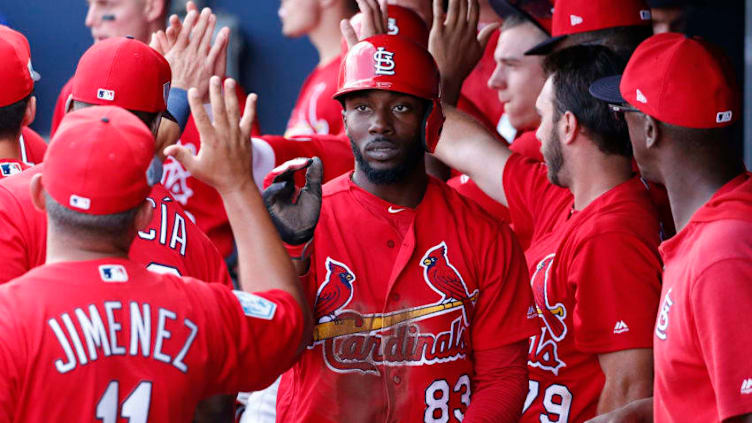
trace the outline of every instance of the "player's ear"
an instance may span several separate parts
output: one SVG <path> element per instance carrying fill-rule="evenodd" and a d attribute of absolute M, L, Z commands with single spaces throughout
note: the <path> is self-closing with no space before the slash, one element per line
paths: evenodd
<path fill-rule="evenodd" d="M 34 120 L 36 115 L 37 105 L 36 101 L 36 97 L 32 95 L 27 103 L 26 109 L 24 115 L 22 122 L 22 126 L 27 126 L 31 124 Z"/>
<path fill-rule="evenodd" d="M 646 149 L 654 148 L 658 145 L 660 134 L 660 128 L 657 121 L 649 115 L 644 115 L 644 127 Z"/>
<path fill-rule="evenodd" d="M 45 194 L 44 188 L 42 182 L 42 174 L 38 173 L 32 177 L 30 185 L 31 197 L 32 202 L 35 208 L 40 211 L 45 211 Z"/>
<path fill-rule="evenodd" d="M 168 11 L 165 10 L 166 6 L 166 0 L 146 0 L 144 6 L 144 15 L 149 22 L 155 22 L 168 14 Z"/>
<path fill-rule="evenodd" d="M 577 136 L 580 129 L 578 121 L 575 115 L 570 111 L 566 111 L 559 120 L 559 124 L 560 138 L 564 144 L 569 144 L 573 142 Z"/>
<path fill-rule="evenodd" d="M 134 222 L 135 229 L 138 231 L 142 231 L 147 229 L 152 220 L 153 216 L 153 209 L 152 205 L 149 201 L 145 199 L 139 207 Z"/>

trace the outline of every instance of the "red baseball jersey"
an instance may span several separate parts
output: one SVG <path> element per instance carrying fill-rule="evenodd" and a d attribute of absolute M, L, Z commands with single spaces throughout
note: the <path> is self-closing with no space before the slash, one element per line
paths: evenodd
<path fill-rule="evenodd" d="M 68 97 L 72 94 L 73 78 L 70 78 L 62 88 L 57 98 L 53 112 L 52 123 L 51 121 L 50 138 L 54 135 L 59 125 L 65 114 L 66 110 L 66 104 Z"/>
<path fill-rule="evenodd" d="M 471 403 L 474 372 L 472 351 L 498 348 L 528 338 L 537 328 L 523 255 L 509 228 L 495 221 L 443 183 L 432 178 L 420 204 L 414 209 L 391 204 L 361 189 L 352 182 L 350 172 L 324 185 L 321 216 L 314 235 L 311 269 L 303 279 L 314 313 L 314 341 L 291 370 L 283 375 L 278 394 L 277 422 L 364 422 L 368 421 L 459 422 Z"/>
<path fill-rule="evenodd" d="M 27 126 L 23 126 L 19 140 L 21 156 L 21 161 L 29 165 L 34 165 L 42 162 L 47 148 L 47 144 L 42 137 L 33 130 Z"/>
<path fill-rule="evenodd" d="M 211 395 L 264 388 L 293 363 L 302 334 L 302 312 L 293 297 L 284 291 L 274 290 L 256 294 L 234 291 L 216 284 L 206 284 L 194 279 L 149 272 L 140 264 L 119 257 L 96 260 L 46 264 L 0 287 L 0 401 L 0 421 L 68 421 L 74 416 L 78 421 L 131 422 L 191 421 L 197 402 Z"/>
<path fill-rule="evenodd" d="M 674 237 L 660 246 L 665 265 L 660 307 L 655 326 L 654 349 L 655 364 L 654 415 L 656 422 L 720 422 L 735 416 L 752 413 L 752 363 L 749 359 L 749 348 L 752 338 L 749 328 L 749 310 L 752 305 L 752 193 L 752 175 L 745 173 L 726 184 L 704 205 L 695 212 L 687 226 Z"/>
<path fill-rule="evenodd" d="M 297 99 L 286 128 L 285 136 L 320 134 L 338 134 L 343 132 L 342 108 L 339 102 L 332 98 L 337 89 L 337 82 L 342 55 L 340 55 L 326 64 L 316 67 L 304 82 Z"/>
<path fill-rule="evenodd" d="M 148 198 L 153 207 L 153 218 L 148 228 L 138 233 L 131 247 L 129 254 L 131 259 L 152 271 L 194 277 L 201 280 L 220 283 L 232 288 L 232 283 L 223 259 L 209 239 L 186 216 L 179 204 L 173 200 L 163 186 L 156 184 Z M 44 263 L 46 254 L 46 215 L 33 207 L 29 186 L 32 176 L 41 172 L 41 165 L 0 182 L 0 226 L 0 255 L 4 264 L 0 267 L 0 283 L 7 282 Z"/>
<path fill-rule="evenodd" d="M 574 198 L 568 190 L 554 186 L 548 180 L 545 164 L 514 154 L 507 163 L 504 172 L 504 186 L 513 222 L 517 216 L 528 216 L 534 229 L 531 245 L 525 253 L 531 277 L 530 281 L 541 325 L 537 335 L 531 337 L 528 361 L 530 384 L 522 421 L 527 422 L 555 421 L 580 422 L 594 416 L 605 378 L 598 361 L 598 354 L 636 348 L 651 348 L 652 332 L 660 290 L 661 263 L 658 252 L 659 230 L 657 214 L 641 181 L 635 177 L 607 191 L 582 210 L 574 210 Z"/>
<path fill-rule="evenodd" d="M 492 130 L 496 131 L 504 111 L 503 103 L 499 101 L 497 91 L 488 87 L 488 81 L 493 73 L 496 66 L 494 58 L 494 53 L 500 33 L 498 29 L 491 36 L 481 59 L 473 70 L 464 81 L 461 91 L 462 96 L 472 102 L 478 110 L 482 111 L 485 118 L 482 122 L 489 122 Z"/>

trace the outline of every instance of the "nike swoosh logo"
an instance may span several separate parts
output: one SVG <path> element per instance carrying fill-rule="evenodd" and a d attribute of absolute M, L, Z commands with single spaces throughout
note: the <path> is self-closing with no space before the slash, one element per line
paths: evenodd
<path fill-rule="evenodd" d="M 390 213 L 395 214 L 393 213 L 398 213 L 405 210 L 405 208 L 394 209 L 392 206 L 389 206 L 388 211 Z"/>

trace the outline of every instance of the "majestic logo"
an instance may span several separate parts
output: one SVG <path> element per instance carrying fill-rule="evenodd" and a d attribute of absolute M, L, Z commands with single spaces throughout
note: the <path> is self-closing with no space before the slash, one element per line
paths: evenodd
<path fill-rule="evenodd" d="M 453 361 L 466 358 L 470 343 L 468 317 L 479 296 L 479 289 L 468 295 L 466 286 L 459 273 L 449 262 L 446 253 L 446 244 L 442 242 L 428 250 L 421 261 L 426 283 L 442 297 L 436 302 L 386 313 L 363 314 L 346 308 L 354 296 L 355 273 L 345 264 L 327 257 L 325 264 L 328 273 L 319 289 L 314 307 L 314 318 L 317 323 L 314 328 L 312 348 L 321 344 L 324 360 L 329 369 L 338 373 L 357 373 L 381 375 L 380 366 L 415 366 Z M 444 331 L 437 333 L 427 332 L 418 322 L 461 310 L 462 315 L 455 318 Z M 452 291 L 444 293 L 448 285 L 452 285 Z"/>
<path fill-rule="evenodd" d="M 191 175 L 188 171 L 184 169 L 180 163 L 173 158 L 169 158 L 163 166 L 162 183 L 175 199 L 185 206 L 188 199 L 192 197 L 193 193 L 192 189 L 188 187 L 187 180 Z M 180 142 L 180 144 L 187 148 L 194 156 L 197 153 L 196 148 L 192 143 L 184 143 Z"/>
<path fill-rule="evenodd" d="M 387 23 L 387 34 L 390 35 L 398 35 L 400 31 L 395 18 L 389 17 Z"/>
<path fill-rule="evenodd" d="M 740 391 L 741 394 L 752 394 L 752 378 L 748 379 L 745 379 L 742 383 Z"/>
<path fill-rule="evenodd" d="M 613 332 L 615 334 L 619 334 L 628 332 L 630 330 L 627 324 L 622 320 L 619 320 L 615 325 Z"/>
<path fill-rule="evenodd" d="M 100 265 L 99 268 L 100 275 L 102 280 L 106 282 L 128 282 L 128 276 L 124 266 L 120 265 Z"/>
<path fill-rule="evenodd" d="M 97 90 L 97 99 L 105 100 L 110 101 L 114 101 L 115 93 L 113 90 L 108 90 L 101 88 Z"/>
<path fill-rule="evenodd" d="M 583 18 L 579 16 L 574 15 L 570 15 L 570 22 L 571 26 L 575 26 L 583 23 Z"/>
<path fill-rule="evenodd" d="M 375 75 L 395 75 L 395 70 L 394 53 L 386 50 L 382 47 L 378 47 L 377 51 L 375 52 L 373 57 L 375 62 Z"/>
<path fill-rule="evenodd" d="M 567 327 L 565 321 L 567 314 L 567 308 L 562 303 L 550 304 L 548 296 L 548 291 L 551 278 L 551 273 L 556 255 L 552 253 L 542 259 L 536 267 L 531 279 L 531 284 L 539 318 L 543 320 L 544 324 L 539 335 L 531 336 L 528 365 L 550 371 L 557 375 L 560 368 L 567 365 L 558 357 L 558 342 L 562 341 L 567 333 Z"/>
<path fill-rule="evenodd" d="M 655 334 L 659 339 L 663 340 L 667 340 L 667 331 L 669 323 L 669 315 L 670 309 L 674 303 L 670 296 L 672 288 L 667 291 L 657 319 L 655 330 Z"/>

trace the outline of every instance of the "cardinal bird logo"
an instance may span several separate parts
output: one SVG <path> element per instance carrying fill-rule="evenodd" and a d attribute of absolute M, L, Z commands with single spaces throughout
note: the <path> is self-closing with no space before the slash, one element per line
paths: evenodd
<path fill-rule="evenodd" d="M 441 305 L 455 301 L 461 301 L 463 305 L 463 314 L 466 324 L 469 324 L 474 305 L 471 297 L 477 296 L 478 290 L 475 290 L 472 295 L 468 293 L 466 284 L 457 270 L 449 261 L 447 254 L 447 248 L 446 244 L 443 240 L 441 243 L 429 249 L 426 253 L 421 261 L 421 265 L 424 269 L 424 276 L 427 283 L 433 290 L 442 295 Z"/>
<path fill-rule="evenodd" d="M 316 302 L 314 306 L 314 318 L 317 323 L 322 323 L 332 321 L 337 319 L 337 312 L 349 303 L 353 295 L 353 288 L 352 284 L 356 279 L 354 273 L 344 264 L 327 257 L 325 265 L 327 269 L 327 273 L 324 282 L 318 289 Z"/>

